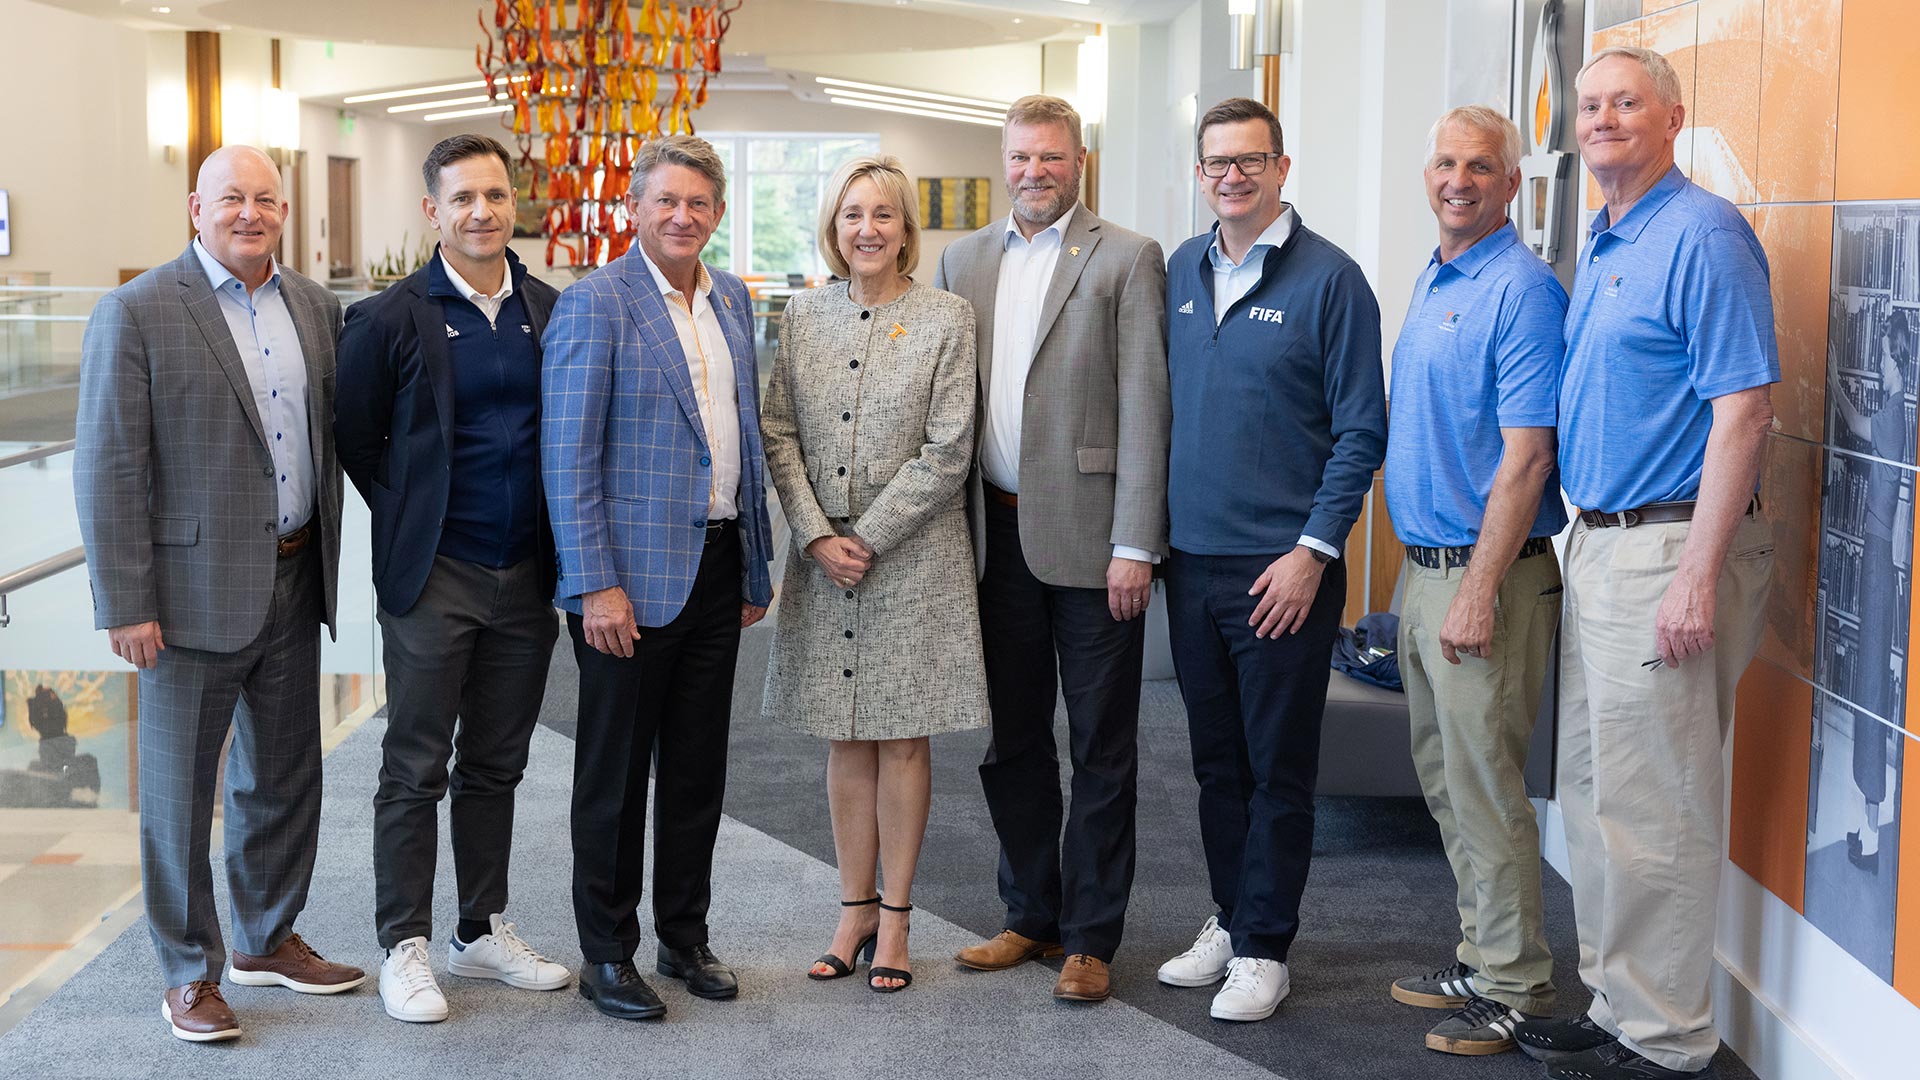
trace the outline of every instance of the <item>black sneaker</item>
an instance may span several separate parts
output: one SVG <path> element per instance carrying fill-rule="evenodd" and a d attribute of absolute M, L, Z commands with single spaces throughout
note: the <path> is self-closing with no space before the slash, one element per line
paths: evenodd
<path fill-rule="evenodd" d="M 1418 1007 L 1440 1009 L 1458 1009 L 1466 1005 L 1476 994 L 1470 979 L 1476 970 L 1462 963 L 1457 962 L 1429 974 L 1403 977 L 1393 982 L 1390 993 L 1395 1000 Z"/>
<path fill-rule="evenodd" d="M 1615 1043 L 1616 1038 L 1583 1013 L 1573 1017 L 1552 1019 L 1528 1020 L 1515 1028 L 1515 1039 L 1521 1050 L 1536 1061 L 1552 1063 L 1570 1056 Z"/>
<path fill-rule="evenodd" d="M 1430 1049 L 1451 1054 L 1473 1056 L 1496 1054 L 1512 1049 L 1515 1045 L 1513 1033 L 1516 1026 L 1528 1019 L 1526 1015 L 1499 1002 L 1476 995 L 1464 1006 L 1435 1025 L 1425 1037 L 1425 1045 Z"/>
<path fill-rule="evenodd" d="M 1711 1067 L 1691 1072 L 1681 1072 L 1660 1066 L 1614 1040 L 1608 1044 L 1564 1057 L 1547 1065 L 1546 1076 L 1551 1080 L 1707 1080 L 1713 1076 Z"/>

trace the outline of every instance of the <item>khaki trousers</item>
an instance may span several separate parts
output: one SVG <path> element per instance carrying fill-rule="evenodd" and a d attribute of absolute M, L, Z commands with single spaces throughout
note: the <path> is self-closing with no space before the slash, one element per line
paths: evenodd
<path fill-rule="evenodd" d="M 1567 550 L 1565 623 L 1562 639 L 1559 784 L 1571 865 L 1582 979 L 1595 996 L 1588 1015 L 1634 1051 L 1667 1068 L 1688 1072 L 1706 1067 L 1719 1045 L 1709 998 L 1722 856 L 1723 744 L 1732 716 L 1737 683 L 1758 647 L 1773 559 L 1771 532 L 1765 522 L 1750 513 L 1739 524 L 1717 584 L 1713 650 L 1677 667 L 1645 664 L 1656 656 L 1654 616 L 1676 572 L 1690 522 L 1593 529 L 1577 522 Z"/>
<path fill-rule="evenodd" d="M 1441 653 L 1440 634 L 1466 568 L 1430 569 L 1406 560 L 1399 644 L 1401 671 L 1408 703 L 1413 759 L 1429 810 L 1437 823 L 1456 883 L 1461 935 L 1455 958 L 1477 971 L 1472 981 L 1479 994 L 1526 1013 L 1547 1014 L 1553 1005 L 1552 962 L 1544 934 L 1539 836 L 1535 813 L 1525 793 L 1523 772 L 1561 607 L 1561 573 L 1551 552 L 1515 561 L 1497 593 L 1492 653 L 1486 658 L 1461 656 L 1459 665 L 1449 664 Z"/>

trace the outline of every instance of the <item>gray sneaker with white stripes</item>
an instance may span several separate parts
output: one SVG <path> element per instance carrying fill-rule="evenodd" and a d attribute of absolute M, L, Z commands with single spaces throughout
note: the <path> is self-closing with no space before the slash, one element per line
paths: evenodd
<path fill-rule="evenodd" d="M 1456 962 L 1437 971 L 1422 975 L 1405 976 L 1392 984 L 1391 995 L 1395 1000 L 1418 1007 L 1438 1009 L 1457 1009 L 1467 1004 L 1477 993 L 1470 980 L 1476 970 L 1462 963 Z"/>
<path fill-rule="evenodd" d="M 1535 1018 L 1493 1000 L 1475 996 L 1465 1005 L 1435 1025 L 1425 1037 L 1425 1045 L 1430 1049 L 1450 1054 L 1474 1056 L 1500 1053 L 1515 1047 L 1514 1031 L 1517 1025 L 1526 1020 Z"/>

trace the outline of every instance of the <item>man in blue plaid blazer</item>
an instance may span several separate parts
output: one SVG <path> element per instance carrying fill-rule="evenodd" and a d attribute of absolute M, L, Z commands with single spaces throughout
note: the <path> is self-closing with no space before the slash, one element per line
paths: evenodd
<path fill-rule="evenodd" d="M 769 548 L 750 298 L 738 277 L 705 267 L 698 257 L 724 213 L 724 168 L 710 145 L 689 135 L 647 143 L 637 158 L 626 204 L 638 237 L 635 249 L 563 292 L 543 338 L 543 473 L 559 563 L 556 603 L 565 610 L 581 675 L 573 804 L 574 904 L 584 960 L 579 991 L 603 1012 L 621 1019 L 657 1018 L 665 1007 L 636 972 L 649 764 L 658 766 L 653 908 L 659 973 L 684 980 L 695 995 L 724 999 L 738 993 L 735 975 L 707 948 L 711 863 L 721 810 L 734 673 L 741 631 L 761 619 L 771 601 Z"/>

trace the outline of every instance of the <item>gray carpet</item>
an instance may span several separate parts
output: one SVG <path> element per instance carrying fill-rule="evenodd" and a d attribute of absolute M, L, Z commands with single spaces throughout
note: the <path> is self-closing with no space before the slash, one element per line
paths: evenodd
<path fill-rule="evenodd" d="M 839 889 L 832 867 L 729 819 L 717 851 L 713 929 L 716 948 L 741 971 L 743 994 L 730 1003 L 695 1000 L 669 980 L 655 979 L 670 1009 L 665 1021 L 637 1025 L 600 1017 L 571 990 L 540 994 L 440 974 L 454 1015 L 446 1024 L 411 1026 L 387 1018 L 372 985 L 336 998 L 302 996 L 282 989 L 226 988 L 246 1034 L 231 1044 L 191 1045 L 169 1038 L 158 1014 L 159 974 L 142 923 L 121 937 L 17 1027 L 0 1039 L 0 1072 L 9 1077 L 154 1077 L 174 1075 L 380 1077 L 672 1076 L 677 1077 L 1164 1077 L 1171 1063 L 1209 1077 L 1267 1078 L 1269 1072 L 1125 1005 L 1080 1009 L 1050 1001 L 1052 973 L 1038 966 L 978 979 L 937 961 L 976 937 L 931 911 L 916 912 L 913 929 L 917 981 L 906 994 L 873 995 L 856 979 L 814 984 L 803 973 L 824 942 Z M 372 966 L 371 797 L 384 724 L 375 719 L 328 758 L 321 847 L 311 899 L 299 929 L 330 958 Z M 563 963 L 578 965 L 567 896 L 570 858 L 565 830 L 572 755 L 567 739 L 539 730 L 520 797 L 511 907 L 528 939 Z M 452 923 L 450 860 L 443 844 L 437 917 L 443 934 Z"/>

